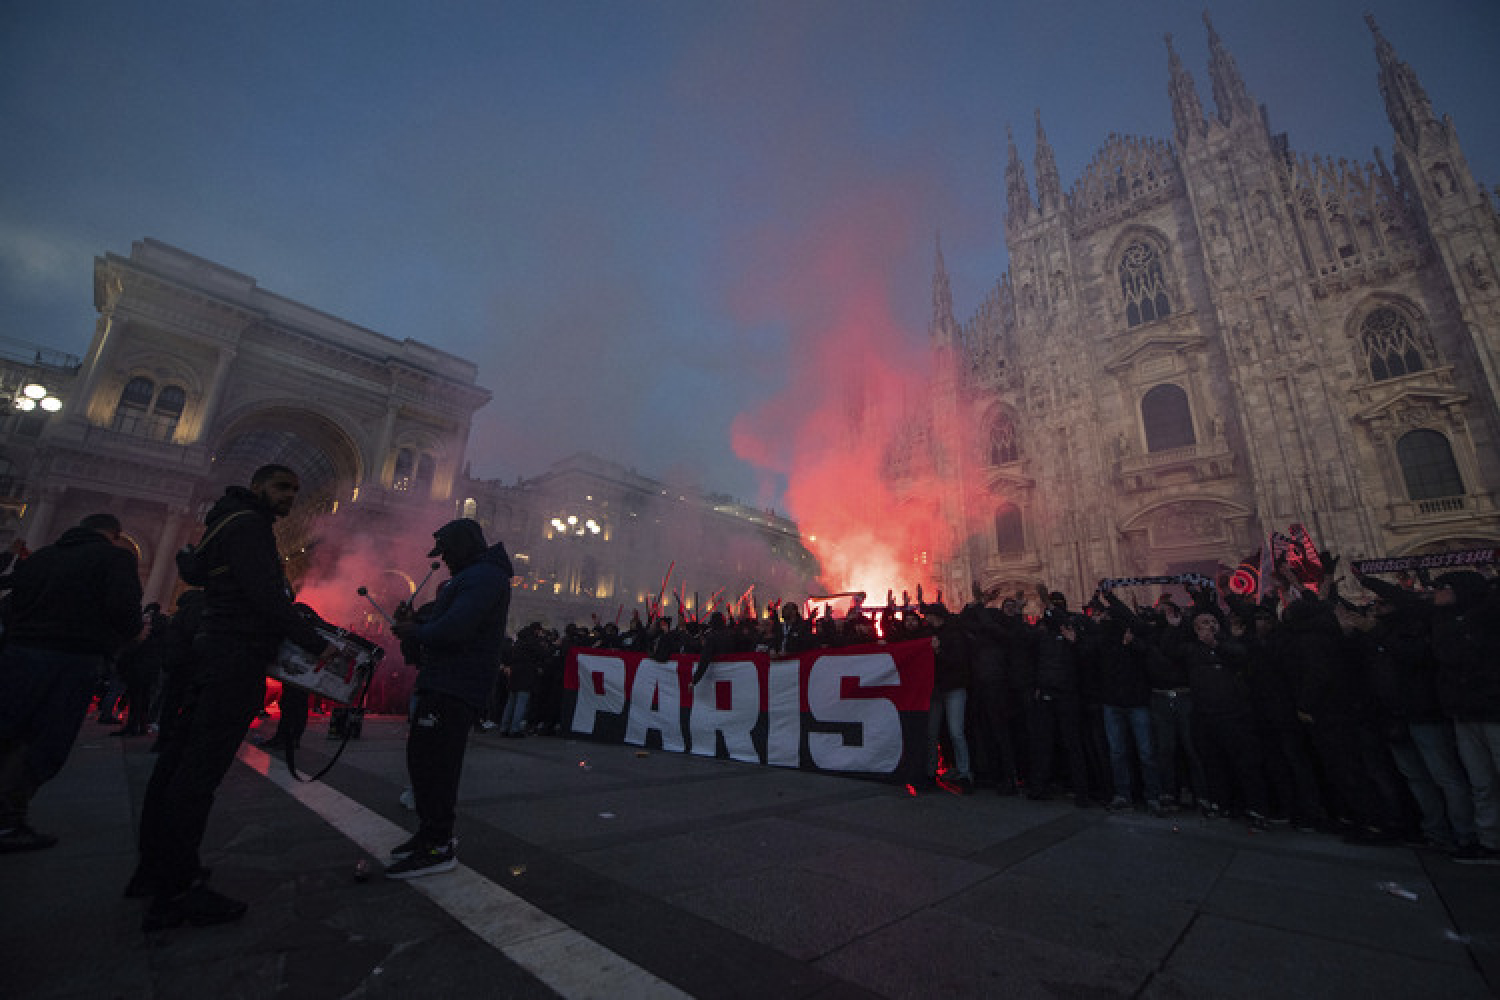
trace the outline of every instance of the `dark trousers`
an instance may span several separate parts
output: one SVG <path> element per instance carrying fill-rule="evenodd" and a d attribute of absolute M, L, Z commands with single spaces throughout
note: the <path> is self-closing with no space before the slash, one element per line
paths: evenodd
<path fill-rule="evenodd" d="M 442 846 L 452 838 L 461 773 L 469 733 L 477 717 L 476 711 L 462 700 L 447 694 L 430 691 L 418 691 L 415 698 L 415 709 L 407 746 L 407 765 L 420 826 L 418 833 L 428 844 Z"/>
<path fill-rule="evenodd" d="M 280 710 L 280 717 L 275 735 L 276 739 L 298 745 L 307 727 L 310 703 L 310 693 L 305 689 L 284 682 L 279 700 Z"/>
<path fill-rule="evenodd" d="M 158 880 L 164 895 L 174 895 L 190 886 L 201 868 L 199 852 L 214 798 L 265 698 L 265 668 L 271 653 L 238 647 L 233 641 L 217 641 L 201 636 L 194 641 L 195 675 L 186 688 L 174 727 L 164 733 L 163 744 L 146 791 L 142 811 L 140 837 L 141 871 Z"/>
<path fill-rule="evenodd" d="M 973 748 L 976 770 L 981 768 L 1002 788 L 1013 790 L 1022 774 L 1015 748 L 1015 730 L 1020 712 L 1003 672 L 976 669 L 971 687 L 970 709 L 975 715 L 978 723 L 974 728 L 976 737 Z"/>
<path fill-rule="evenodd" d="M 103 655 L 52 651 L 10 642 L 0 654 L 0 830 L 25 822 L 28 803 L 37 789 L 60 771 L 68 756 L 87 713 L 97 675 L 104 660 Z"/>
<path fill-rule="evenodd" d="M 1150 705 L 1151 720 L 1158 768 L 1162 778 L 1163 793 L 1176 799 L 1189 784 L 1195 796 L 1207 796 L 1205 776 L 1192 737 L 1192 695 L 1185 689 L 1175 690 L 1153 690 Z M 1185 777 L 1179 772 L 1179 749 L 1186 758 L 1189 772 Z"/>
<path fill-rule="evenodd" d="M 1055 743 L 1060 739 L 1066 753 L 1070 783 L 1075 796 L 1085 800 L 1089 795 L 1088 776 L 1083 745 L 1081 707 L 1076 693 L 1063 693 L 1055 695 L 1034 697 L 1028 708 L 1027 723 L 1031 746 L 1030 758 L 1031 794 L 1044 794 L 1053 776 L 1052 772 Z"/>
<path fill-rule="evenodd" d="M 1274 802 L 1272 807 L 1301 825 L 1320 822 L 1325 816 L 1315 767 L 1306 736 L 1301 729 L 1261 727 L 1260 736 L 1269 788 Z"/>
<path fill-rule="evenodd" d="M 1192 720 L 1192 738 L 1205 773 L 1210 801 L 1227 810 L 1237 801 L 1247 809 L 1265 817 L 1270 809 L 1263 771 L 1263 761 L 1253 717 L 1248 711 L 1241 715 L 1207 715 L 1195 713 Z M 1233 792 L 1237 785 L 1240 794 L 1237 800 Z"/>

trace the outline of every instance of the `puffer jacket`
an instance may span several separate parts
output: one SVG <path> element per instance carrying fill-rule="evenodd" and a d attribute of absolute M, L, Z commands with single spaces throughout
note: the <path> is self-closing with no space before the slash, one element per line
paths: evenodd
<path fill-rule="evenodd" d="M 430 616 L 414 630 L 413 638 L 421 647 L 422 663 L 414 690 L 444 693 L 458 698 L 480 712 L 484 708 L 499 669 L 511 593 L 512 564 L 502 543 L 497 542 L 484 551 L 475 561 L 462 568 L 440 587 Z"/>

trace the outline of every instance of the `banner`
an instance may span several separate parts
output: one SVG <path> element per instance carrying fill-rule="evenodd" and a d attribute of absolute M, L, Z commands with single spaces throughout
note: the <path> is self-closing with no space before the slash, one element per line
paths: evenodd
<path fill-rule="evenodd" d="M 583 648 L 570 651 L 564 674 L 564 717 L 573 735 L 593 740 L 777 766 L 915 781 L 925 770 L 927 715 L 933 680 L 933 650 L 929 638 L 898 643 L 839 648 L 795 654 L 738 654 L 713 662 L 696 688 L 690 681 L 699 656 L 681 654 L 662 664 L 643 653 Z"/>
<path fill-rule="evenodd" d="M 1214 581 L 1206 575 L 1195 573 L 1137 577 L 1111 578 L 1101 579 L 1096 587 L 1101 591 L 1133 586 L 1190 584 L 1202 587 L 1215 587 Z"/>
<path fill-rule="evenodd" d="M 1500 548 L 1481 548 L 1413 556 L 1378 559 L 1359 560 L 1351 563 L 1352 570 L 1363 575 L 1409 571 L 1420 569 L 1436 569 L 1484 565 L 1500 562 Z"/>

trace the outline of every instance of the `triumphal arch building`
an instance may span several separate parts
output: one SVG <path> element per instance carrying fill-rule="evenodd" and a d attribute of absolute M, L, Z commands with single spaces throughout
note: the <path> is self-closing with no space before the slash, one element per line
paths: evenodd
<path fill-rule="evenodd" d="M 255 467 L 276 461 L 300 472 L 303 488 L 296 512 L 277 527 L 294 578 L 298 555 L 319 536 L 318 521 L 337 517 L 341 536 L 363 531 L 377 536 L 414 532 L 420 541 L 455 511 L 455 481 L 461 477 L 472 416 L 491 396 L 477 384 L 475 363 L 412 340 L 396 340 L 272 293 L 245 275 L 150 239 L 135 243 L 128 258 L 111 254 L 95 259 L 94 298 L 99 317 L 92 342 L 67 391 L 68 405 L 50 419 L 35 446 L 30 478 L 36 488 L 21 526 L 27 544 L 40 546 L 89 513 L 106 509 L 120 517 L 139 552 L 148 598 L 167 604 L 177 585 L 173 553 L 200 532 L 203 514 L 228 484 L 246 484 Z"/>

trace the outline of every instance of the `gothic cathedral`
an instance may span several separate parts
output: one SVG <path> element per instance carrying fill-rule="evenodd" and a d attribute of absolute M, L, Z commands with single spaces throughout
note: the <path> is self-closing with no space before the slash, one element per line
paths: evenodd
<path fill-rule="evenodd" d="M 1174 140 L 1112 135 L 1079 179 L 1065 191 L 1038 114 L 1033 189 L 1011 136 L 1005 179 L 1010 268 L 967 322 L 958 323 L 939 246 L 931 334 L 938 361 L 929 425 L 943 481 L 964 485 L 927 498 L 961 531 L 940 578 L 952 589 L 1043 581 L 1086 599 L 1099 578 L 1213 571 L 1258 549 L 1269 531 L 1304 523 L 1319 546 L 1348 560 L 1500 545 L 1500 282 L 1500 224 L 1491 195 L 1470 175 L 1453 121 L 1435 111 L 1414 72 L 1369 19 L 1394 146 L 1389 165 L 1377 148 L 1373 164 L 1297 153 L 1268 124 L 1220 37 L 1208 22 L 1211 114 L 1167 36 L 1168 91 L 1175 125 Z"/>

